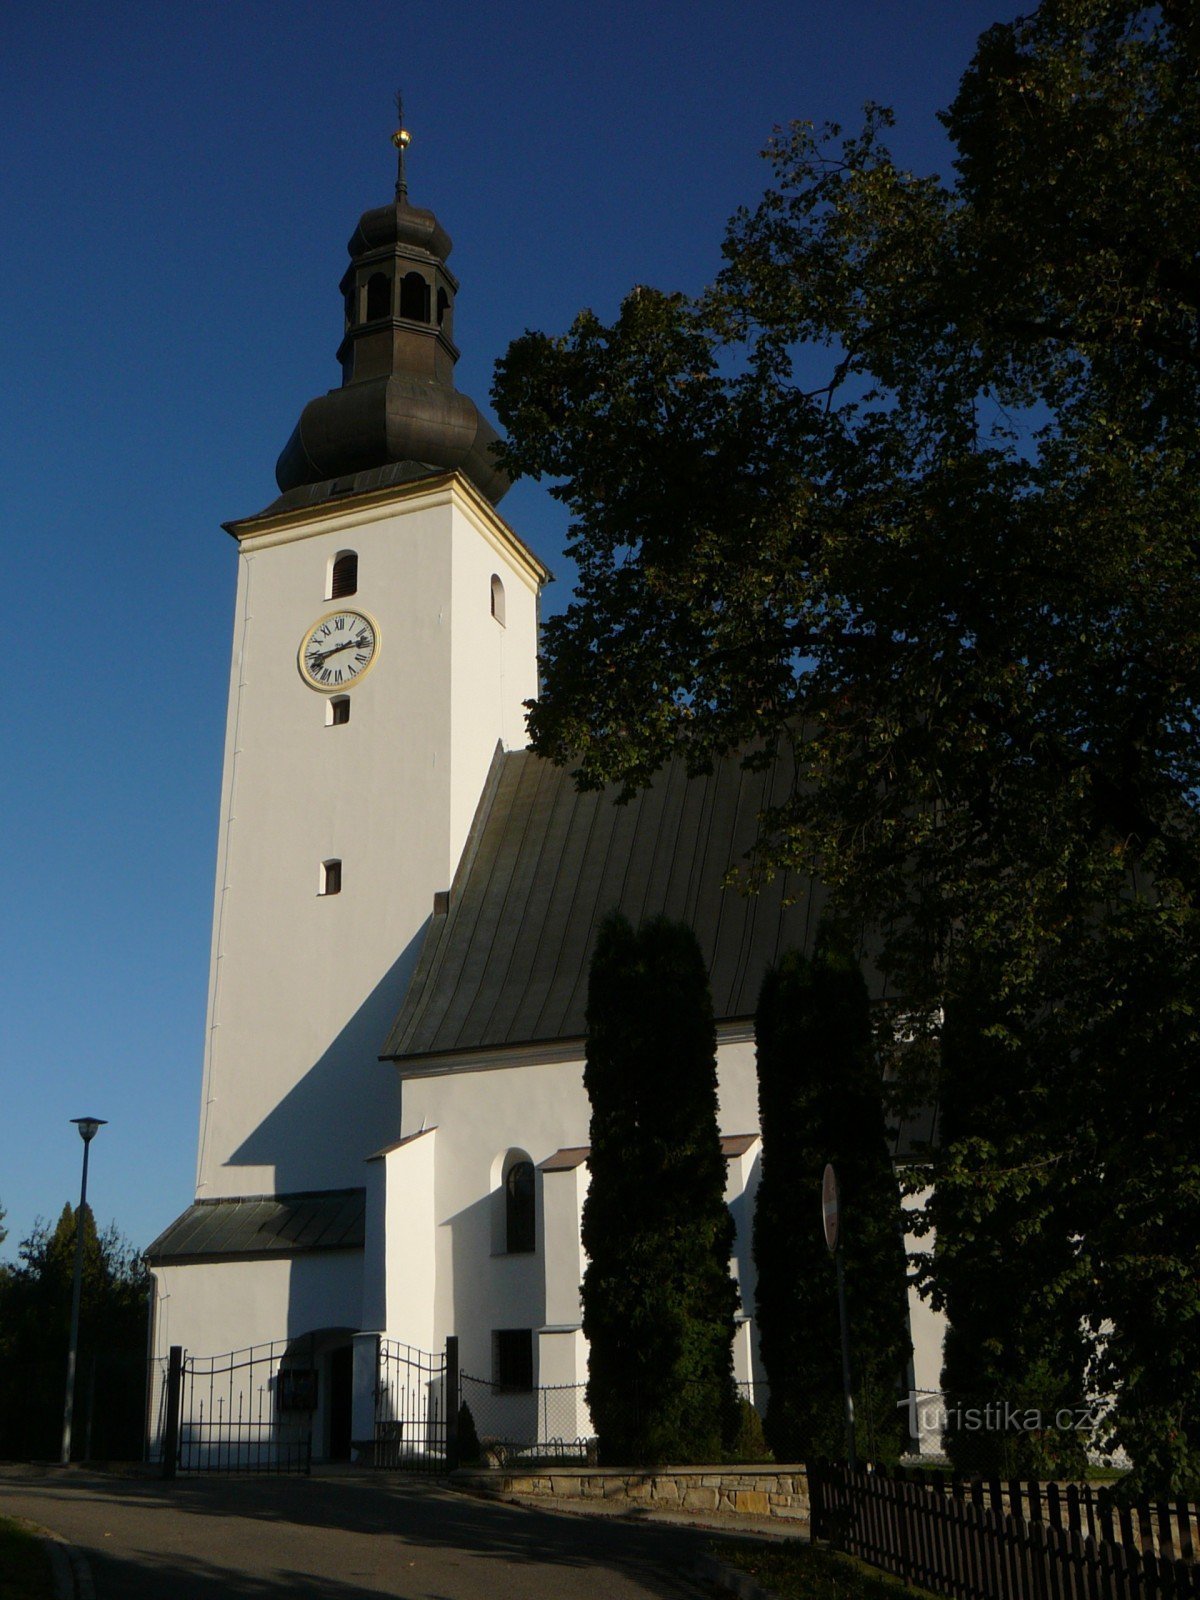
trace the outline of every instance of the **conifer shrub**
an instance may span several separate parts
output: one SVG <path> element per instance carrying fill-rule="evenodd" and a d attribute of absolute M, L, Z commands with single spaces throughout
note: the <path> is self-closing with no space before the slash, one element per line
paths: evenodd
<path fill-rule="evenodd" d="M 582 1289 L 584 1331 L 589 1341 L 588 1403 L 598 1436 L 601 1464 L 642 1465 L 717 1460 L 736 1434 L 739 1419 L 731 1353 L 738 1294 L 728 1266 L 735 1228 L 724 1198 L 725 1166 L 718 1134 L 715 1030 L 706 969 L 695 937 L 687 927 L 659 917 L 635 929 L 616 913 L 599 930 L 589 981 L 585 1085 L 591 1101 L 589 1184 L 581 1234 L 588 1259 Z"/>
<path fill-rule="evenodd" d="M 458 1419 L 458 1437 L 459 1457 L 461 1465 L 474 1465 L 480 1462 L 482 1451 L 472 1411 L 465 1401 L 460 1404 Z"/>
<path fill-rule="evenodd" d="M 908 1440 L 903 1398 L 911 1349 L 908 1327 L 906 1269 L 899 1192 L 886 1133 L 880 1068 L 874 1051 L 868 993 L 854 951 L 838 928 L 822 923 L 812 958 L 789 951 L 763 981 L 756 1017 L 762 1158 L 754 1221 L 754 1255 L 757 1272 L 756 1310 L 761 1354 L 770 1387 L 764 1435 L 777 1461 L 845 1454 L 840 1342 L 834 1267 L 825 1246 L 819 1210 L 822 1173 L 827 1162 L 835 1164 L 841 1192 L 847 1309 L 856 1410 L 856 1446 L 862 1458 L 895 1461 Z"/>

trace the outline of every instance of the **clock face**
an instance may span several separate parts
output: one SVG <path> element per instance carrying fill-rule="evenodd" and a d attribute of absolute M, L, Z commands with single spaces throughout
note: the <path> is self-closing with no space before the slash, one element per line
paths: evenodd
<path fill-rule="evenodd" d="M 325 613 L 305 634 L 298 653 L 298 665 L 303 681 L 315 690 L 330 693 L 345 689 L 358 681 L 369 669 L 378 655 L 379 635 L 377 624 L 364 612 L 340 609 Z"/>

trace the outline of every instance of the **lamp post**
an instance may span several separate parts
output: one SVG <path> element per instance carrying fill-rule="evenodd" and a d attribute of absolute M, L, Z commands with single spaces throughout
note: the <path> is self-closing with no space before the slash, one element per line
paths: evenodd
<path fill-rule="evenodd" d="M 64 1407 L 61 1459 L 62 1465 L 69 1465 L 71 1454 L 73 1407 L 82 1282 L 84 1218 L 86 1202 L 89 1152 L 90 1143 L 101 1126 L 105 1125 L 106 1119 L 85 1117 L 71 1119 L 77 1128 L 84 1146 L 80 1203 L 75 1220 L 75 1247 L 67 1374 Z"/>

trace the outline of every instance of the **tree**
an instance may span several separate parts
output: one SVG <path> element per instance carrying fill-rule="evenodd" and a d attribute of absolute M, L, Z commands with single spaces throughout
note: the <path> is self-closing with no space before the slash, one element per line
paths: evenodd
<path fill-rule="evenodd" d="M 1091 1433 L 1078 1427 L 1090 1353 L 1083 1326 L 1086 1308 L 1077 1244 L 1071 1233 L 1072 1171 L 1056 1144 L 1060 1124 L 1051 1104 L 1060 1087 L 1047 1062 L 1036 1058 L 990 996 L 980 990 L 959 993 L 941 1028 L 941 1126 L 947 1152 L 929 1208 L 937 1245 L 926 1266 L 934 1303 L 948 1314 L 942 1378 L 947 1420 L 943 1446 L 958 1471 L 1007 1477 L 1076 1478 L 1084 1472 Z M 1021 1418 L 1022 1426 L 971 1428 L 963 1420 L 990 1407 Z M 1001 1171 L 1017 1159 L 1021 1184 L 981 1184 L 980 1172 Z"/>
<path fill-rule="evenodd" d="M 40 1221 L 19 1247 L 18 1263 L 0 1273 L 0 1455 L 11 1458 L 57 1459 L 61 1437 L 77 1213 L 68 1203 L 52 1231 Z M 83 1274 L 78 1354 L 75 1442 L 77 1455 L 84 1451 L 90 1438 L 92 1458 L 130 1459 L 141 1455 L 146 1385 L 146 1325 L 150 1284 L 144 1265 L 112 1227 L 98 1234 L 90 1207 L 81 1212 L 84 1232 Z"/>
<path fill-rule="evenodd" d="M 499 364 L 495 393 L 510 471 L 559 479 L 551 491 L 570 507 L 579 596 L 543 633 L 545 691 L 530 715 L 534 746 L 591 785 L 636 789 L 676 753 L 699 771 L 732 750 L 760 762 L 786 747 L 798 774 L 788 801 L 764 817 L 749 880 L 783 866 L 818 867 L 837 908 L 878 931 L 893 990 L 927 1020 L 982 980 L 1031 1059 L 1055 1078 L 1044 1124 L 1010 1128 L 1004 1153 L 970 1142 L 937 1160 L 1021 1209 L 1028 1171 L 1050 1146 L 1070 1174 L 1071 1281 L 1087 1282 L 1087 1322 L 1117 1331 L 1095 1347 L 1095 1374 L 1129 1392 L 1145 1379 L 1142 1349 L 1200 1371 L 1200 1199 L 1187 1152 L 1200 1101 L 1194 1072 L 1145 1093 L 1156 1107 L 1154 1176 L 1130 1190 L 1116 1177 L 1131 1099 L 1142 1099 L 1140 988 L 1168 993 L 1169 1060 L 1191 1035 L 1182 983 L 1200 941 L 1200 460 L 1199 78 L 1193 9 L 1098 0 L 1046 0 L 1028 17 L 985 32 L 944 122 L 956 152 L 951 182 L 901 171 L 885 146 L 891 115 L 875 106 L 857 136 L 795 124 L 770 146 L 774 185 L 729 225 L 722 274 L 701 299 L 635 289 L 610 327 L 584 312 L 562 338 L 526 333 Z M 1196 1486 L 1200 1401 L 1186 1384 L 1150 1439 L 1126 1414 L 1117 1427 L 1156 1490 Z M 1137 1239 L 1139 1298 L 1130 1304 L 1127 1243 Z M 1035 1281 L 1028 1291 L 1048 1305 L 1064 1287 Z M 1135 1079 L 1113 1073 L 1112 1058 L 1137 1064 Z"/>
<path fill-rule="evenodd" d="M 589 977 L 585 1084 L 591 1103 L 589 1185 L 581 1233 L 588 1260 L 582 1288 L 584 1331 L 589 1341 L 588 1403 L 597 1429 L 602 1461 L 623 1464 L 719 1459 L 723 1445 L 732 1444 L 739 1422 L 731 1352 L 738 1296 L 729 1268 L 734 1226 L 724 1199 L 725 1171 L 717 1124 L 715 1031 L 706 970 L 695 937 L 688 928 L 659 917 L 636 930 L 614 913 L 600 927 Z"/>
<path fill-rule="evenodd" d="M 754 1219 L 754 1254 L 757 1271 L 756 1319 L 770 1393 L 764 1431 L 777 1459 L 789 1461 L 842 1455 L 844 1440 L 840 1339 L 835 1277 L 818 1221 L 817 1205 L 824 1165 L 835 1163 L 844 1209 L 844 1254 L 858 1448 L 866 1459 L 895 1461 L 908 1441 L 897 1403 L 906 1388 L 909 1342 L 906 1273 L 899 1190 L 886 1136 L 880 1067 L 875 1053 L 867 988 L 852 950 L 837 929 L 823 923 L 811 958 L 789 951 L 764 980 L 756 1015 L 762 1165 Z"/>

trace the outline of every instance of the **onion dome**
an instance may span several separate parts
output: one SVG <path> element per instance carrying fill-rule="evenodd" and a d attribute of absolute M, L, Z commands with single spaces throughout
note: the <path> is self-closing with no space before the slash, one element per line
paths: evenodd
<path fill-rule="evenodd" d="M 276 479 L 283 493 L 396 466 L 404 479 L 455 469 L 462 471 L 494 505 L 510 485 L 490 449 L 498 437 L 471 399 L 455 390 L 452 373 L 459 353 L 453 341 L 453 312 L 458 283 L 446 264 L 453 242 L 431 211 L 408 204 L 404 156 L 411 137 L 402 126 L 392 137 L 398 153 L 398 175 L 393 203 L 364 212 L 347 246 L 352 261 L 340 283 L 345 308 L 344 337 L 337 353 L 342 369 L 342 385 L 307 403 L 276 465 Z M 323 497 L 311 488 L 306 499 Z"/>

